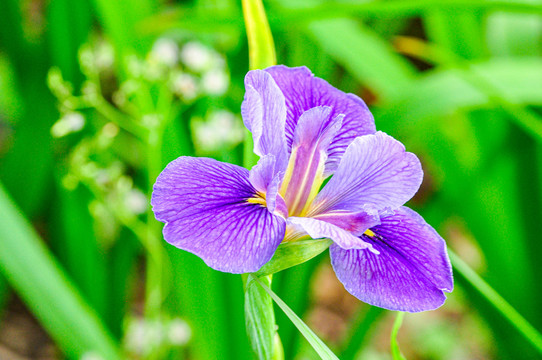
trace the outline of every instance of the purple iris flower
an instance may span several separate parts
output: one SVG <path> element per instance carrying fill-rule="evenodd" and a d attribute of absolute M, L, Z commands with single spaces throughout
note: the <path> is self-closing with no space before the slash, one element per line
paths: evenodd
<path fill-rule="evenodd" d="M 452 273 L 445 242 L 417 213 L 402 205 L 417 192 L 424 175 L 420 163 L 414 154 L 407 152 L 401 143 L 382 132 L 376 132 L 373 116 L 359 97 L 339 91 L 304 67 L 293 68 L 275 66 L 267 69 L 250 71 L 245 78 L 246 93 L 242 108 L 243 121 L 253 136 L 255 153 L 260 156 L 259 162 L 249 171 L 241 167 L 207 158 L 180 157 L 169 164 L 157 179 L 151 199 L 156 218 L 166 224 L 163 231 L 165 240 L 177 247 L 198 255 L 211 267 L 224 272 L 241 273 L 255 272 L 270 260 L 281 242 L 312 238 L 329 238 L 334 242 L 330 248 L 331 263 L 339 279 L 349 292 L 364 302 L 387 309 L 414 312 L 435 309 L 445 302 L 445 293 L 453 289 Z"/>

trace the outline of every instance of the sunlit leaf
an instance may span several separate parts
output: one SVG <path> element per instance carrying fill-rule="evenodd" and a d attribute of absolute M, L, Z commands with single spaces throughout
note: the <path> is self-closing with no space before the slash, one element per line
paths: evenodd
<path fill-rule="evenodd" d="M 313 348 L 323 360 L 338 360 L 337 356 L 325 345 L 321 339 L 317 337 L 314 333 L 276 294 L 265 284 L 261 280 L 251 274 L 248 279 L 249 284 L 252 281 L 258 283 L 264 291 L 272 297 L 275 302 L 284 312 L 307 340 Z"/>
<path fill-rule="evenodd" d="M 323 252 L 331 245 L 332 241 L 328 239 L 321 239 L 319 240 L 312 240 L 293 242 L 288 242 L 283 244 L 278 247 L 272 259 L 254 274 L 259 277 L 276 273 L 278 272 L 305 262 L 313 258 Z"/>
<path fill-rule="evenodd" d="M 94 312 L 89 307 L 65 275 L 32 227 L 20 213 L 0 184 L 0 207 L 2 215 L 0 219 L 0 269 L 18 294 L 52 337 L 66 354 L 75 358 L 79 358 L 85 354 L 94 352 L 101 355 L 107 359 L 119 359 L 117 347 Z"/>

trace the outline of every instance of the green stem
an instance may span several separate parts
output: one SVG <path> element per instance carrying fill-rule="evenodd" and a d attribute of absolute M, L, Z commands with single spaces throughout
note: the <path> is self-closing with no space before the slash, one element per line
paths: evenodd
<path fill-rule="evenodd" d="M 262 69 L 276 64 L 276 58 L 274 42 L 262 2 L 259 0 L 242 0 L 244 18 L 246 28 L 249 47 L 249 59 L 250 69 Z"/>
<path fill-rule="evenodd" d="M 449 255 L 455 269 L 485 298 L 516 328 L 542 355 L 542 335 L 516 310 L 500 295 L 458 256 L 448 248 Z"/>
<path fill-rule="evenodd" d="M 405 358 L 401 353 L 397 340 L 397 336 L 400 328 L 401 327 L 404 316 L 404 312 L 397 312 L 397 315 L 392 329 L 391 336 L 391 351 L 393 360 L 405 360 Z"/>
<path fill-rule="evenodd" d="M 279 360 L 283 358 L 282 344 L 276 330 L 277 326 L 275 320 L 273 304 L 269 295 L 261 288 L 247 283 L 246 274 L 243 279 L 245 283 L 245 312 L 247 329 L 253 348 L 260 359 L 272 359 Z M 276 64 L 276 57 L 273 39 L 264 8 L 261 0 L 242 0 L 243 12 L 249 47 L 249 61 L 251 70 L 265 68 Z M 253 143 L 251 135 L 247 130 L 245 134 L 244 153 L 244 166 L 250 168 L 257 162 L 257 158 L 253 151 Z M 271 287 L 272 276 L 262 277 L 268 287 Z"/>
<path fill-rule="evenodd" d="M 152 209 L 149 207 L 147 214 L 147 243 L 149 250 L 147 258 L 146 289 L 145 314 L 148 319 L 152 319 L 159 316 L 163 296 L 162 291 L 163 280 L 162 271 L 162 266 L 164 255 L 159 242 L 159 237 L 155 235 L 160 232 L 160 225 L 155 219 Z M 148 194 L 149 199 L 152 195 L 152 186 L 161 170 L 161 145 L 162 139 L 161 132 L 154 129 L 150 133 L 146 143 L 147 147 Z"/>

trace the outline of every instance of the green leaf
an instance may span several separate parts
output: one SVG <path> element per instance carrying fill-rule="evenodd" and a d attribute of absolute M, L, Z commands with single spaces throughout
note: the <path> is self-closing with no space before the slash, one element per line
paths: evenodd
<path fill-rule="evenodd" d="M 383 309 L 375 306 L 369 306 L 369 308 L 361 307 L 356 318 L 352 320 L 348 330 L 348 333 L 343 340 L 343 350 L 339 352 L 340 360 L 353 360 L 358 358 L 356 355 L 364 348 L 369 341 L 370 337 L 370 332 L 374 327 L 374 326 L 387 311 Z"/>
<path fill-rule="evenodd" d="M 442 116 L 456 111 L 488 107 L 496 103 L 513 113 L 515 119 L 535 134 L 542 134 L 542 127 L 534 114 L 520 107 L 524 104 L 542 105 L 542 67 L 539 61 L 532 59 L 502 59 L 472 63 L 464 69 L 455 68 L 430 72 L 408 86 L 403 93 L 393 98 L 386 106 L 385 110 L 377 116 L 381 122 L 395 122 L 398 114 L 403 118 L 410 120 L 402 122 L 397 126 L 418 126 L 419 122 L 429 118 L 438 119 Z"/>
<path fill-rule="evenodd" d="M 397 336 L 403 320 L 404 314 L 403 312 L 398 312 L 392 329 L 391 336 L 391 351 L 393 359 L 394 360 L 406 360 L 406 359 L 401 353 L 397 340 Z"/>
<path fill-rule="evenodd" d="M 257 355 L 259 360 L 273 360 L 274 345 L 276 330 L 272 300 L 262 287 L 258 287 L 250 280 L 253 276 L 249 275 L 246 287 L 245 296 L 245 312 L 246 326 L 253 350 Z M 263 277 L 261 281 L 265 282 L 267 286 L 271 286 L 272 276 Z"/>
<path fill-rule="evenodd" d="M 0 184 L 0 211 L 2 215 L 0 219 L 0 268 L 11 285 L 59 346 L 69 357 L 80 358 L 86 353 L 94 352 L 107 359 L 120 359 L 117 347 L 94 312 L 88 306 L 60 268 L 55 260 L 31 226 L 21 214 Z"/>
<path fill-rule="evenodd" d="M 315 21 L 309 25 L 310 32 L 314 39 L 328 55 L 344 67 L 359 81 L 385 97 L 391 96 L 401 92 L 402 88 L 414 78 L 415 70 L 408 62 L 395 52 L 391 46 L 369 29 L 350 19 L 335 19 L 329 20 Z"/>
<path fill-rule="evenodd" d="M 258 283 L 261 287 L 275 302 L 279 306 L 307 340 L 313 348 L 323 360 L 340 360 L 333 353 L 299 317 L 265 284 L 258 278 L 250 274 L 248 278 L 249 286 L 252 281 Z"/>
<path fill-rule="evenodd" d="M 249 46 L 249 60 L 251 69 L 262 69 L 276 64 L 275 48 L 272 35 L 269 26 L 263 5 L 261 0 L 242 0 L 243 11 Z"/>
<path fill-rule="evenodd" d="M 310 240 L 294 242 L 288 242 L 283 244 L 278 247 L 272 259 L 259 270 L 255 274 L 255 276 L 260 277 L 273 274 L 278 272 L 305 262 L 315 257 L 327 249 L 332 243 L 332 241 L 328 239 L 321 239 L 319 240 Z"/>
<path fill-rule="evenodd" d="M 448 249 L 449 256 L 455 269 L 483 296 L 522 334 L 542 355 L 542 336 L 525 318 L 488 284 L 458 256 L 452 251 Z"/>
<path fill-rule="evenodd" d="M 276 64 L 276 59 L 275 48 L 273 39 L 262 2 L 259 0 L 243 0 L 242 3 L 249 48 L 249 64 L 251 70 L 258 69 L 263 69 Z M 244 155 L 244 166 L 249 168 L 256 164 L 257 160 L 257 156 L 253 152 L 253 141 L 250 132 L 245 130 Z"/>

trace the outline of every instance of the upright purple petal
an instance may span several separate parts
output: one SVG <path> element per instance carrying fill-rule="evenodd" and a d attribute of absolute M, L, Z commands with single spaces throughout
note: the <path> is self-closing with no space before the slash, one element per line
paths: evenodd
<path fill-rule="evenodd" d="M 303 215 L 318 192 L 325 178 L 323 174 L 327 157 L 326 152 L 333 138 L 342 124 L 343 115 L 330 119 L 331 108 L 322 106 L 309 109 L 302 114 L 296 127 L 288 166 L 281 190 L 289 210 L 289 214 L 294 216 Z"/>
<path fill-rule="evenodd" d="M 361 239 L 369 243 L 380 253 L 378 255 L 365 250 L 345 250 L 336 245 L 331 246 L 330 251 L 332 264 L 337 276 L 349 292 L 364 302 L 391 310 L 414 312 L 436 309 L 445 302 L 444 291 L 449 292 L 453 290 L 453 280 L 451 266 L 446 251 L 445 241 L 415 212 L 405 207 L 395 210 L 395 214 L 381 219 L 381 224 L 370 229 Z"/>
<path fill-rule="evenodd" d="M 325 176 L 332 174 L 337 167 L 344 152 L 350 143 L 357 137 L 363 135 L 375 133 L 374 118 L 364 102 L 354 94 L 347 94 L 335 88 L 324 80 L 316 77 L 305 67 L 288 68 L 282 65 L 270 67 L 265 70 L 270 73 L 286 99 L 287 114 L 286 123 L 286 136 L 288 148 L 292 147 L 295 128 L 301 115 L 306 111 L 317 106 L 328 106 L 332 108 L 330 120 L 341 114 L 345 116 L 341 128 L 335 136 L 328 150 L 328 156 L 325 169 Z"/>
<path fill-rule="evenodd" d="M 273 79 L 267 72 L 260 70 L 254 70 L 248 72 L 245 78 L 246 93 L 241 109 L 243 120 L 245 125 L 252 133 L 254 144 L 254 152 L 261 157 L 270 154 L 276 158 L 276 171 L 285 170 L 288 159 L 288 153 L 285 134 L 286 110 L 285 98 Z"/>
<path fill-rule="evenodd" d="M 420 162 L 414 154 L 407 152 L 401 143 L 382 132 L 377 132 L 376 134 L 359 137 L 352 142 L 346 151 L 337 170 L 334 175 L 314 200 L 309 216 L 336 210 L 355 212 L 363 210 L 370 213 L 390 209 L 394 209 L 402 205 L 416 193 L 423 179 L 423 173 Z"/>
<path fill-rule="evenodd" d="M 289 217 L 288 222 L 296 226 L 302 228 L 312 239 L 328 238 L 335 242 L 339 246 L 344 249 L 367 249 L 372 250 L 372 245 L 366 242 L 362 239 L 353 235 L 348 231 L 343 229 L 328 222 L 312 218 L 296 217 Z"/>
<path fill-rule="evenodd" d="M 199 256 L 211 267 L 217 270 L 234 273 L 254 272 L 269 260 L 284 237 L 286 224 L 283 218 L 272 214 L 259 200 L 257 192 L 249 181 L 249 172 L 241 167 L 206 158 L 180 157 L 169 164 L 156 181 L 151 201 L 156 218 L 166 224 L 163 231 L 164 237 L 170 244 Z"/>

